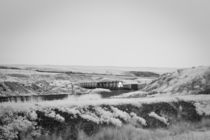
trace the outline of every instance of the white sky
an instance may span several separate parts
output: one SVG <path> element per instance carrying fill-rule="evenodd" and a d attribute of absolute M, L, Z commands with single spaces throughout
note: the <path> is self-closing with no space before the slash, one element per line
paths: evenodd
<path fill-rule="evenodd" d="M 42 0 L 2 0 L 0 3 L 0 64 L 32 64 L 75 65 L 88 65 L 111 66 L 170 67 L 188 67 L 202 65 L 210 65 L 210 0 L 135 0 L 86 0 L 64 1 Z"/>

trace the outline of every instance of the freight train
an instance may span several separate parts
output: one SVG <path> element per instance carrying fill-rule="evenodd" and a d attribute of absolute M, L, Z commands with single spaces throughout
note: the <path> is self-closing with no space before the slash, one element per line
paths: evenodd
<path fill-rule="evenodd" d="M 122 89 L 131 90 L 136 90 L 140 89 L 144 86 L 143 84 L 131 83 L 126 83 L 122 81 L 101 81 L 99 82 L 84 82 L 79 84 L 81 87 L 91 89 L 98 88 L 102 88 L 114 90 Z"/>

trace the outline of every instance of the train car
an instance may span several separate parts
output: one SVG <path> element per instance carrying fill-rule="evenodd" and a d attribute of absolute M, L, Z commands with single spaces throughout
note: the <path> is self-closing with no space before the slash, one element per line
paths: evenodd
<path fill-rule="evenodd" d="M 97 82 L 85 82 L 83 83 L 79 83 L 80 86 L 84 88 L 90 88 L 88 89 L 97 88 Z"/>
<path fill-rule="evenodd" d="M 115 89 L 119 89 L 123 88 L 123 82 L 121 81 L 103 81 L 101 82 L 97 82 L 97 87 L 100 88 Z"/>
<path fill-rule="evenodd" d="M 129 90 L 138 90 L 138 84 L 123 84 L 123 88 Z"/>
<path fill-rule="evenodd" d="M 84 88 L 90 88 L 88 89 L 99 88 L 104 88 L 114 90 L 122 89 L 129 90 L 137 90 L 143 87 L 141 86 L 143 85 L 140 85 L 136 83 L 126 83 L 122 81 L 102 81 L 98 82 L 88 82 L 80 83 L 80 86 Z"/>

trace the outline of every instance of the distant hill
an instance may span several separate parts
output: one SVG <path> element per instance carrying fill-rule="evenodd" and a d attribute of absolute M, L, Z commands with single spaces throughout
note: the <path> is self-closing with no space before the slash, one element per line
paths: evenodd
<path fill-rule="evenodd" d="M 165 68 L 147 67 L 127 67 L 109 66 L 70 66 L 52 65 L 3 65 L 2 68 L 11 67 L 21 69 L 32 70 L 47 71 L 51 71 L 55 72 L 57 71 L 62 72 L 69 71 L 74 72 L 91 73 L 109 74 L 122 74 L 126 72 L 133 71 L 143 71 L 148 72 L 146 71 L 153 72 L 158 74 L 162 74 L 167 72 L 171 72 L 177 69 L 175 68 Z"/>
<path fill-rule="evenodd" d="M 135 76 L 140 77 L 159 77 L 160 75 L 160 74 L 148 71 L 130 71 L 126 73 L 129 73 Z"/>

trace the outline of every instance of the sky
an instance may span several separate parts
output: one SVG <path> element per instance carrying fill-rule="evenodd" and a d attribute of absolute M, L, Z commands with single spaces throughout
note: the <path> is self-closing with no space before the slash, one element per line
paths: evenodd
<path fill-rule="evenodd" d="M 66 1 L 62 0 L 57 1 L 53 0 L 2 0 L 0 3 L 0 64 L 19 64 L 42 65 L 80 65 L 103 66 L 119 66 L 142 67 L 188 67 L 204 65 L 210 65 L 210 0 L 70 0 Z"/>

